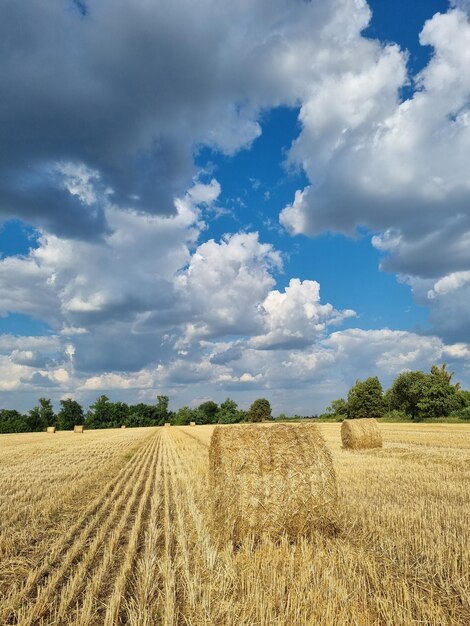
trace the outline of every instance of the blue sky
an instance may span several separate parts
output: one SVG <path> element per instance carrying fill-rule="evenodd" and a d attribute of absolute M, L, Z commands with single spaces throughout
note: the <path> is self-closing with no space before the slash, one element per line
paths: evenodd
<path fill-rule="evenodd" d="M 39 396 L 76 398 L 87 404 L 101 393 L 129 401 L 152 401 L 158 393 L 168 393 L 173 407 L 231 396 L 245 407 L 256 397 L 267 396 L 277 412 L 319 413 L 333 398 L 344 395 L 355 379 L 378 374 L 385 387 L 403 369 L 429 369 L 434 362 L 448 362 L 464 385 L 469 385 L 470 328 L 466 311 L 470 296 L 470 191 L 467 179 L 469 161 L 470 31 L 467 1 L 321 1 L 273 0 L 215 8 L 204 0 L 198 11 L 186 0 L 161 3 L 93 1 L 60 5 L 51 1 L 27 11 L 11 0 L 5 4 L 2 35 L 6 45 L 0 69 L 6 95 L 0 130 L 3 149 L 0 174 L 0 406 L 28 409 Z"/>

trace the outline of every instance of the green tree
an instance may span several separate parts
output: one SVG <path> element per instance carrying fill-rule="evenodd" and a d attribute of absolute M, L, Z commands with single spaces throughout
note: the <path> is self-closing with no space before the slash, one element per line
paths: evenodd
<path fill-rule="evenodd" d="M 169 397 L 165 395 L 157 395 L 157 403 L 154 409 L 154 415 L 153 419 L 154 421 L 154 425 L 162 425 L 166 422 L 170 421 L 171 415 L 168 408 L 169 406 Z"/>
<path fill-rule="evenodd" d="M 198 417 L 197 422 L 205 424 L 212 424 L 217 423 L 219 407 L 214 401 L 209 400 L 201 404 L 198 408 Z"/>
<path fill-rule="evenodd" d="M 460 389 L 459 391 L 460 401 L 462 408 L 469 407 L 470 407 L 470 391 Z"/>
<path fill-rule="evenodd" d="M 101 428 L 109 428 L 113 426 L 112 404 L 106 395 L 102 395 L 97 398 L 94 404 L 90 406 L 86 416 L 86 423 L 87 427 L 92 429 Z"/>
<path fill-rule="evenodd" d="M 61 408 L 57 417 L 57 427 L 61 430 L 71 430 L 76 425 L 80 425 L 84 423 L 84 414 L 82 406 L 77 401 L 70 398 L 60 400 Z"/>
<path fill-rule="evenodd" d="M 422 394 L 418 402 L 418 415 L 420 418 L 433 417 L 447 417 L 454 410 L 462 407 L 459 384 L 452 384 L 453 372 L 447 371 L 445 363 L 440 367 L 433 365 L 430 374 L 426 376 Z"/>
<path fill-rule="evenodd" d="M 25 432 L 29 430 L 29 425 L 26 417 L 15 410 L 1 409 L 0 412 L 0 434 L 8 433 L 12 433 Z"/>
<path fill-rule="evenodd" d="M 349 418 L 371 418 L 382 417 L 384 410 L 383 392 L 381 384 L 377 377 L 370 377 L 363 381 L 357 380 L 354 386 L 348 391 L 347 414 Z"/>
<path fill-rule="evenodd" d="M 42 422 L 47 426 L 52 426 L 56 425 L 56 421 L 57 419 L 53 409 L 52 402 L 51 400 L 43 397 L 39 399 L 39 408 Z"/>
<path fill-rule="evenodd" d="M 394 381 L 390 390 L 391 408 L 403 411 L 413 419 L 423 419 L 429 417 L 446 417 L 454 410 L 459 409 L 462 405 L 462 395 L 458 384 L 452 384 L 453 373 L 448 371 L 445 364 L 440 367 L 433 365 L 429 374 L 419 371 L 410 371 L 401 373 Z"/>
<path fill-rule="evenodd" d="M 403 411 L 413 419 L 417 418 L 419 414 L 419 408 L 418 404 L 423 395 L 426 382 L 426 374 L 421 371 L 407 371 L 400 374 L 394 381 L 390 390 L 391 405 L 390 408 Z"/>
<path fill-rule="evenodd" d="M 229 398 L 227 398 L 220 406 L 218 414 L 218 423 L 236 423 L 241 421 L 242 417 L 241 413 L 238 409 L 237 403 Z"/>
<path fill-rule="evenodd" d="M 119 427 L 123 425 L 123 424 L 127 425 L 127 422 L 130 412 L 128 404 L 123 402 L 117 401 L 119 402 L 110 403 L 110 408 L 111 416 L 110 421 L 111 427 Z"/>
<path fill-rule="evenodd" d="M 326 413 L 333 415 L 347 415 L 348 409 L 348 404 L 346 400 L 342 398 L 333 400 L 326 410 Z"/>
<path fill-rule="evenodd" d="M 39 398 L 39 404 L 31 409 L 26 417 L 27 426 L 27 430 L 31 432 L 39 432 L 44 430 L 49 426 L 54 426 L 56 422 L 56 417 L 54 413 L 51 400 L 44 398 Z"/>
<path fill-rule="evenodd" d="M 254 401 L 250 407 L 247 416 L 247 421 L 252 422 L 259 422 L 272 419 L 271 407 L 269 401 L 264 398 L 259 398 Z"/>
<path fill-rule="evenodd" d="M 173 420 L 172 420 L 174 424 L 179 425 L 189 425 L 191 421 L 197 422 L 199 419 L 199 414 L 198 409 L 192 407 L 184 406 L 178 410 L 174 416 Z"/>

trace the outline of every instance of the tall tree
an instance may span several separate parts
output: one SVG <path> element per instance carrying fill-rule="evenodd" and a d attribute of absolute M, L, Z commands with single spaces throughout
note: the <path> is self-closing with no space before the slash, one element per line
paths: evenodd
<path fill-rule="evenodd" d="M 357 380 L 355 384 L 348 392 L 347 413 L 349 418 L 371 418 L 382 417 L 384 410 L 383 390 L 378 377 L 370 377 L 363 381 Z"/>
<path fill-rule="evenodd" d="M 413 419 L 417 418 L 419 414 L 419 402 L 423 396 L 424 388 L 426 384 L 426 374 L 421 371 L 408 371 L 400 373 L 394 381 L 390 390 L 391 408 L 403 411 Z"/>
<path fill-rule="evenodd" d="M 219 406 L 213 401 L 209 400 L 201 404 L 198 408 L 199 419 L 197 420 L 201 423 L 208 424 L 212 424 L 217 422 L 218 418 Z"/>
<path fill-rule="evenodd" d="M 458 384 L 452 384 L 453 372 L 448 371 L 445 364 L 440 367 L 433 365 L 429 374 L 419 371 L 410 371 L 401 373 L 395 380 L 390 390 L 392 408 L 401 410 L 410 415 L 412 419 L 423 419 L 429 417 L 446 417 L 454 410 L 462 406 L 463 399 Z"/>
<path fill-rule="evenodd" d="M 11 433 L 24 432 L 29 430 L 29 425 L 26 417 L 15 410 L 0 409 L 0 433 Z"/>
<path fill-rule="evenodd" d="M 61 430 L 71 430 L 76 425 L 80 425 L 84 423 L 84 414 L 82 406 L 75 400 L 68 398 L 66 399 L 60 400 L 61 408 L 57 417 L 57 427 Z"/>
<path fill-rule="evenodd" d="M 46 426 L 52 426 L 56 425 L 56 416 L 53 409 L 52 401 L 49 399 L 43 397 L 39 399 L 39 408 L 42 421 Z"/>
<path fill-rule="evenodd" d="M 251 406 L 248 412 L 247 420 L 251 422 L 259 422 L 272 419 L 271 407 L 269 401 L 264 398 L 259 398 L 254 401 Z"/>
<path fill-rule="evenodd" d="M 89 410 L 86 417 L 86 424 L 88 428 L 109 428 L 113 426 L 113 409 L 112 404 L 106 395 L 102 395 L 97 398 L 94 404 L 90 406 Z"/>
<path fill-rule="evenodd" d="M 169 402 L 169 397 L 165 395 L 157 395 L 157 403 L 154 409 L 154 415 L 153 419 L 155 425 L 162 425 L 170 419 Z"/>
<path fill-rule="evenodd" d="M 242 421 L 242 415 L 238 408 L 237 403 L 229 398 L 228 398 L 223 402 L 221 403 L 220 408 L 218 414 L 218 423 L 236 423 Z"/>

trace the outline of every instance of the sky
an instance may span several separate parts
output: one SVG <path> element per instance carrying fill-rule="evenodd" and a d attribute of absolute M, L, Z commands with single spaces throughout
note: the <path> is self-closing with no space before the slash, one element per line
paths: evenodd
<path fill-rule="evenodd" d="M 73 397 L 88 407 L 100 394 L 128 402 L 154 402 L 158 394 L 169 395 L 171 408 L 231 397 L 246 409 L 256 397 L 268 397 L 275 413 L 312 415 L 323 411 L 332 399 L 344 396 L 355 380 L 377 375 L 386 389 L 403 370 L 429 370 L 432 364 L 446 362 L 464 388 L 470 387 L 470 10 L 468 0 L 241 0 L 231 4 L 208 0 L 48 0 L 31 4 L 4 0 L 0 28 L 0 408 L 29 409 L 43 396 L 58 400 Z"/>

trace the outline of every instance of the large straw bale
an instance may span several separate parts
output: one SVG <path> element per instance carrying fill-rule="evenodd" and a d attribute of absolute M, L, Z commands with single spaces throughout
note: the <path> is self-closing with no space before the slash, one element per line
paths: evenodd
<path fill-rule="evenodd" d="M 336 480 L 331 455 L 319 430 L 315 425 L 296 425 L 276 424 L 271 426 L 245 425 L 218 426 L 214 429 L 209 452 L 210 474 L 211 523 L 214 539 L 222 546 L 230 542 L 237 548 L 245 538 L 251 537 L 257 540 L 265 535 L 275 539 L 284 535 L 292 540 L 300 536 L 306 536 L 318 530 L 330 531 L 335 528 L 335 512 L 337 495 Z"/>
<path fill-rule="evenodd" d="M 84 426 L 82 425 L 75 425 L 74 428 L 74 433 L 83 433 L 84 431 Z"/>
<path fill-rule="evenodd" d="M 382 447 L 382 437 L 376 420 L 372 418 L 359 419 L 343 420 L 341 427 L 341 436 L 343 448 L 355 450 L 360 449 L 369 449 Z"/>
<path fill-rule="evenodd" d="M 195 427 L 196 426 L 196 422 L 192 421 L 191 421 L 189 425 L 192 427 Z"/>
<path fill-rule="evenodd" d="M 47 431 L 45 432 L 50 433 L 56 433 L 56 427 L 54 426 L 49 426 L 48 428 L 47 426 Z"/>

